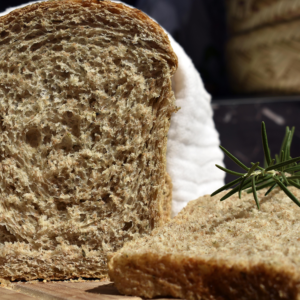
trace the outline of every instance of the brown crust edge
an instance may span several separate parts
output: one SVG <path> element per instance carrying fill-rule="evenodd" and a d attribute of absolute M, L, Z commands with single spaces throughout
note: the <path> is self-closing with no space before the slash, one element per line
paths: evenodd
<path fill-rule="evenodd" d="M 277 299 L 296 300 L 299 294 L 300 286 L 300 280 L 298 277 L 294 266 L 285 266 L 286 268 L 278 266 L 262 264 L 252 264 L 242 263 L 228 264 L 228 262 L 212 260 L 206 261 L 200 258 L 171 255 L 160 255 L 149 252 L 149 253 L 130 255 L 124 254 L 119 254 L 109 260 L 109 275 L 111 280 L 115 281 L 115 285 L 122 294 L 150 298 L 158 296 L 170 296 L 194 300 L 199 299 L 208 299 L 212 300 L 229 299 L 233 300 L 246 299 Z"/>
<path fill-rule="evenodd" d="M 0 16 L 0 29 L 2 24 L 6 24 L 10 23 L 13 19 L 17 18 L 35 10 L 40 9 L 46 10 L 60 6 L 67 3 L 74 4 L 78 4 L 84 7 L 95 5 L 103 9 L 107 9 L 111 12 L 117 13 L 117 10 L 113 10 L 116 8 L 121 9 L 124 14 L 131 18 L 136 19 L 143 22 L 149 31 L 159 36 L 161 43 L 165 44 L 164 50 L 169 54 L 172 59 L 168 61 L 171 71 L 171 75 L 174 75 L 178 67 L 178 60 L 177 56 L 173 50 L 170 43 L 168 36 L 159 24 L 158 24 L 147 15 L 138 9 L 129 7 L 121 3 L 112 2 L 108 0 L 101 1 L 95 0 L 56 0 L 50 1 L 37 3 L 26 6 L 15 10 L 11 12 L 4 16 Z"/>
<path fill-rule="evenodd" d="M 169 174 L 166 171 L 164 190 L 163 188 L 163 193 L 162 212 L 162 216 L 161 225 L 163 225 L 171 220 L 172 199 L 172 189 L 173 187 L 172 180 Z"/>

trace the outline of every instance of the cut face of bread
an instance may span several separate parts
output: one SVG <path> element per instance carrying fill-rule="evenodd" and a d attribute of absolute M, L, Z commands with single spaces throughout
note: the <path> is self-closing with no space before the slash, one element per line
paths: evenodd
<path fill-rule="evenodd" d="M 299 299 L 300 291 L 300 258 L 299 254 L 300 246 L 299 230 L 300 226 L 300 208 L 293 203 L 283 192 L 278 190 L 274 191 L 266 197 L 263 196 L 266 190 L 258 193 L 260 199 L 261 209 L 257 210 L 252 194 L 243 194 L 241 199 L 236 195 L 223 202 L 218 201 L 226 192 L 215 197 L 205 196 L 189 203 L 187 207 L 173 220 L 162 228 L 155 229 L 150 236 L 128 243 L 109 260 L 109 274 L 119 291 L 124 294 L 150 298 L 157 296 L 170 296 L 189 299 L 208 299 L 212 300 L 227 299 L 242 299 L 246 300 L 261 299 L 278 299 L 294 300 Z M 295 188 L 290 188 L 293 194 L 300 198 L 300 192 Z"/>
<path fill-rule="evenodd" d="M 140 11 L 108 1 L 50 1 L 27 6 L 0 18 L 0 277 L 11 280 L 40 278 L 53 279 L 79 277 L 102 277 L 107 274 L 106 253 L 117 250 L 127 241 L 149 232 L 154 228 L 163 224 L 168 217 L 163 205 L 170 200 L 170 183 L 166 178 L 166 144 L 171 115 L 176 109 L 170 83 L 177 66 L 177 58 L 172 49 L 167 36 L 159 26 Z"/>

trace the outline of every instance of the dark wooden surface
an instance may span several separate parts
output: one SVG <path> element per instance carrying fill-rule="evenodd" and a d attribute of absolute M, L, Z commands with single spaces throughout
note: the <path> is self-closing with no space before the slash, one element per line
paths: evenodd
<path fill-rule="evenodd" d="M 11 290 L 3 288 L 0 287 L 0 299 L 3 300 L 32 300 L 37 299 L 31 296 L 25 295 L 27 294 L 22 294 L 13 290 Z"/>
<path fill-rule="evenodd" d="M 300 156 L 300 97 L 288 97 L 281 100 L 277 98 L 239 100 L 231 101 L 220 101 L 213 103 L 214 117 L 216 127 L 220 135 L 221 145 L 243 162 L 246 166 L 250 166 L 251 162 L 259 162 L 263 165 L 263 151 L 261 139 L 261 121 L 265 122 L 272 156 L 279 153 L 281 145 L 285 132 L 286 126 L 295 126 L 296 128 L 291 151 L 293 157 Z M 225 157 L 225 164 L 227 168 L 240 172 L 244 172 L 235 164 L 229 158 Z M 236 177 L 229 175 L 226 178 L 226 182 L 233 181 Z"/>
<path fill-rule="evenodd" d="M 111 282 L 107 281 L 99 282 L 101 281 L 86 281 L 82 282 L 53 282 L 17 283 L 13 283 L 9 290 L 8 288 L 0 287 L 0 300 L 32 300 L 36 299 L 47 300 L 119 300 L 141 300 L 141 298 L 137 297 L 124 296 L 120 294 Z M 159 299 L 155 300 L 164 300 L 163 298 Z"/>
<path fill-rule="evenodd" d="M 49 300 L 67 300 L 71 299 L 82 300 L 116 300 L 120 299 L 127 300 L 138 300 L 142 298 L 134 297 L 121 296 L 111 282 L 106 281 L 102 282 L 97 281 L 85 282 L 51 282 L 43 283 L 45 282 L 27 283 L 13 283 L 10 289 L 0 287 L 0 299 L 10 300 L 15 299 L 19 299 L 30 300 L 34 299 Z"/>

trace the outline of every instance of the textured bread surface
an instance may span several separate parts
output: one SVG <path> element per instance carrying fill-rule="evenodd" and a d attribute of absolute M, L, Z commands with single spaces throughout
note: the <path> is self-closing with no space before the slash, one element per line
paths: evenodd
<path fill-rule="evenodd" d="M 177 67 L 177 58 L 171 47 L 167 36 L 157 24 L 140 11 L 109 1 L 73 0 L 69 1 L 50 1 L 27 6 L 0 18 L 0 278 L 11 280 L 43 278 L 56 279 L 79 277 L 99 278 L 107 275 L 106 253 L 116 251 L 127 241 L 148 233 L 165 222 L 169 218 L 171 193 L 166 171 L 166 144 L 171 114 L 176 111 L 170 80 Z"/>
<path fill-rule="evenodd" d="M 238 35 L 230 39 L 227 46 L 227 60 L 229 73 L 232 87 L 235 91 L 247 93 L 290 94 L 298 94 L 300 90 L 299 70 L 300 66 L 299 60 L 300 56 L 300 31 L 299 33 L 300 20 L 294 20 L 294 21 L 283 23 L 275 26 L 271 26 Z"/>
<path fill-rule="evenodd" d="M 234 34 L 242 33 L 266 26 L 270 26 L 292 20 L 299 19 L 300 15 L 300 0 L 247 0 L 243 1 L 239 0 L 227 0 L 227 12 L 228 26 L 231 33 Z"/>
<path fill-rule="evenodd" d="M 146 297 L 168 296 L 190 299 L 220 300 L 235 299 L 253 300 L 272 299 L 300 299 L 300 240 L 299 236 L 300 224 L 300 208 L 293 203 L 282 191 L 275 190 L 266 197 L 263 196 L 266 191 L 262 190 L 259 194 L 261 209 L 257 210 L 252 194 L 242 193 L 242 200 L 235 195 L 223 202 L 218 201 L 224 193 L 214 197 L 205 196 L 189 203 L 176 218 L 164 226 L 156 229 L 148 236 L 128 243 L 109 260 L 109 274 L 119 291 L 124 294 Z M 299 190 L 290 188 L 294 195 L 299 199 L 300 195 Z"/>

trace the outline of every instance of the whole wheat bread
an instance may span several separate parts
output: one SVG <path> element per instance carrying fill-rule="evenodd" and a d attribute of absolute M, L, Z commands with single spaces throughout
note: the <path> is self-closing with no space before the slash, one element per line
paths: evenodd
<path fill-rule="evenodd" d="M 214 197 L 205 196 L 189 203 L 187 207 L 174 219 L 164 227 L 154 230 L 150 236 L 128 243 L 109 260 L 109 275 L 121 293 L 149 298 L 169 295 L 176 297 L 189 299 L 222 300 L 256 300 L 270 299 L 277 300 L 282 299 L 295 300 L 300 298 L 300 240 L 299 236 L 300 222 L 300 209 L 281 191 L 275 190 L 267 196 L 263 196 L 266 190 L 258 192 L 262 209 L 257 210 L 252 194 L 243 193 L 241 200 L 235 195 L 223 202 L 218 201 L 224 193 Z M 299 190 L 291 188 L 292 193 L 299 198 L 300 194 Z"/>
<path fill-rule="evenodd" d="M 229 31 L 234 34 L 252 31 L 266 26 L 271 26 L 277 24 L 299 19 L 300 13 L 300 0 L 247 0 L 243 1 L 239 0 L 229 0 L 226 2 L 227 6 L 227 15 Z"/>
<path fill-rule="evenodd" d="M 292 94 L 298 94 L 300 91 L 298 75 L 299 73 L 299 54 L 298 49 L 300 46 L 299 40 L 300 36 L 299 32 L 300 20 L 293 20 L 295 21 L 285 22 L 271 26 L 267 26 L 247 33 L 236 35 L 229 40 L 227 46 L 227 58 L 229 78 L 233 89 L 239 93 Z"/>
<path fill-rule="evenodd" d="M 155 22 L 138 10 L 108 1 L 84 0 L 68 0 L 38 3 L 14 11 L 0 19 L 0 278 L 11 280 L 58 279 L 81 277 L 99 278 L 107 275 L 106 253 L 120 248 L 124 242 L 145 234 L 164 223 L 170 216 L 171 183 L 166 172 L 166 144 L 171 115 L 176 109 L 170 80 L 177 67 L 177 58 L 170 45 L 167 35 Z"/>

